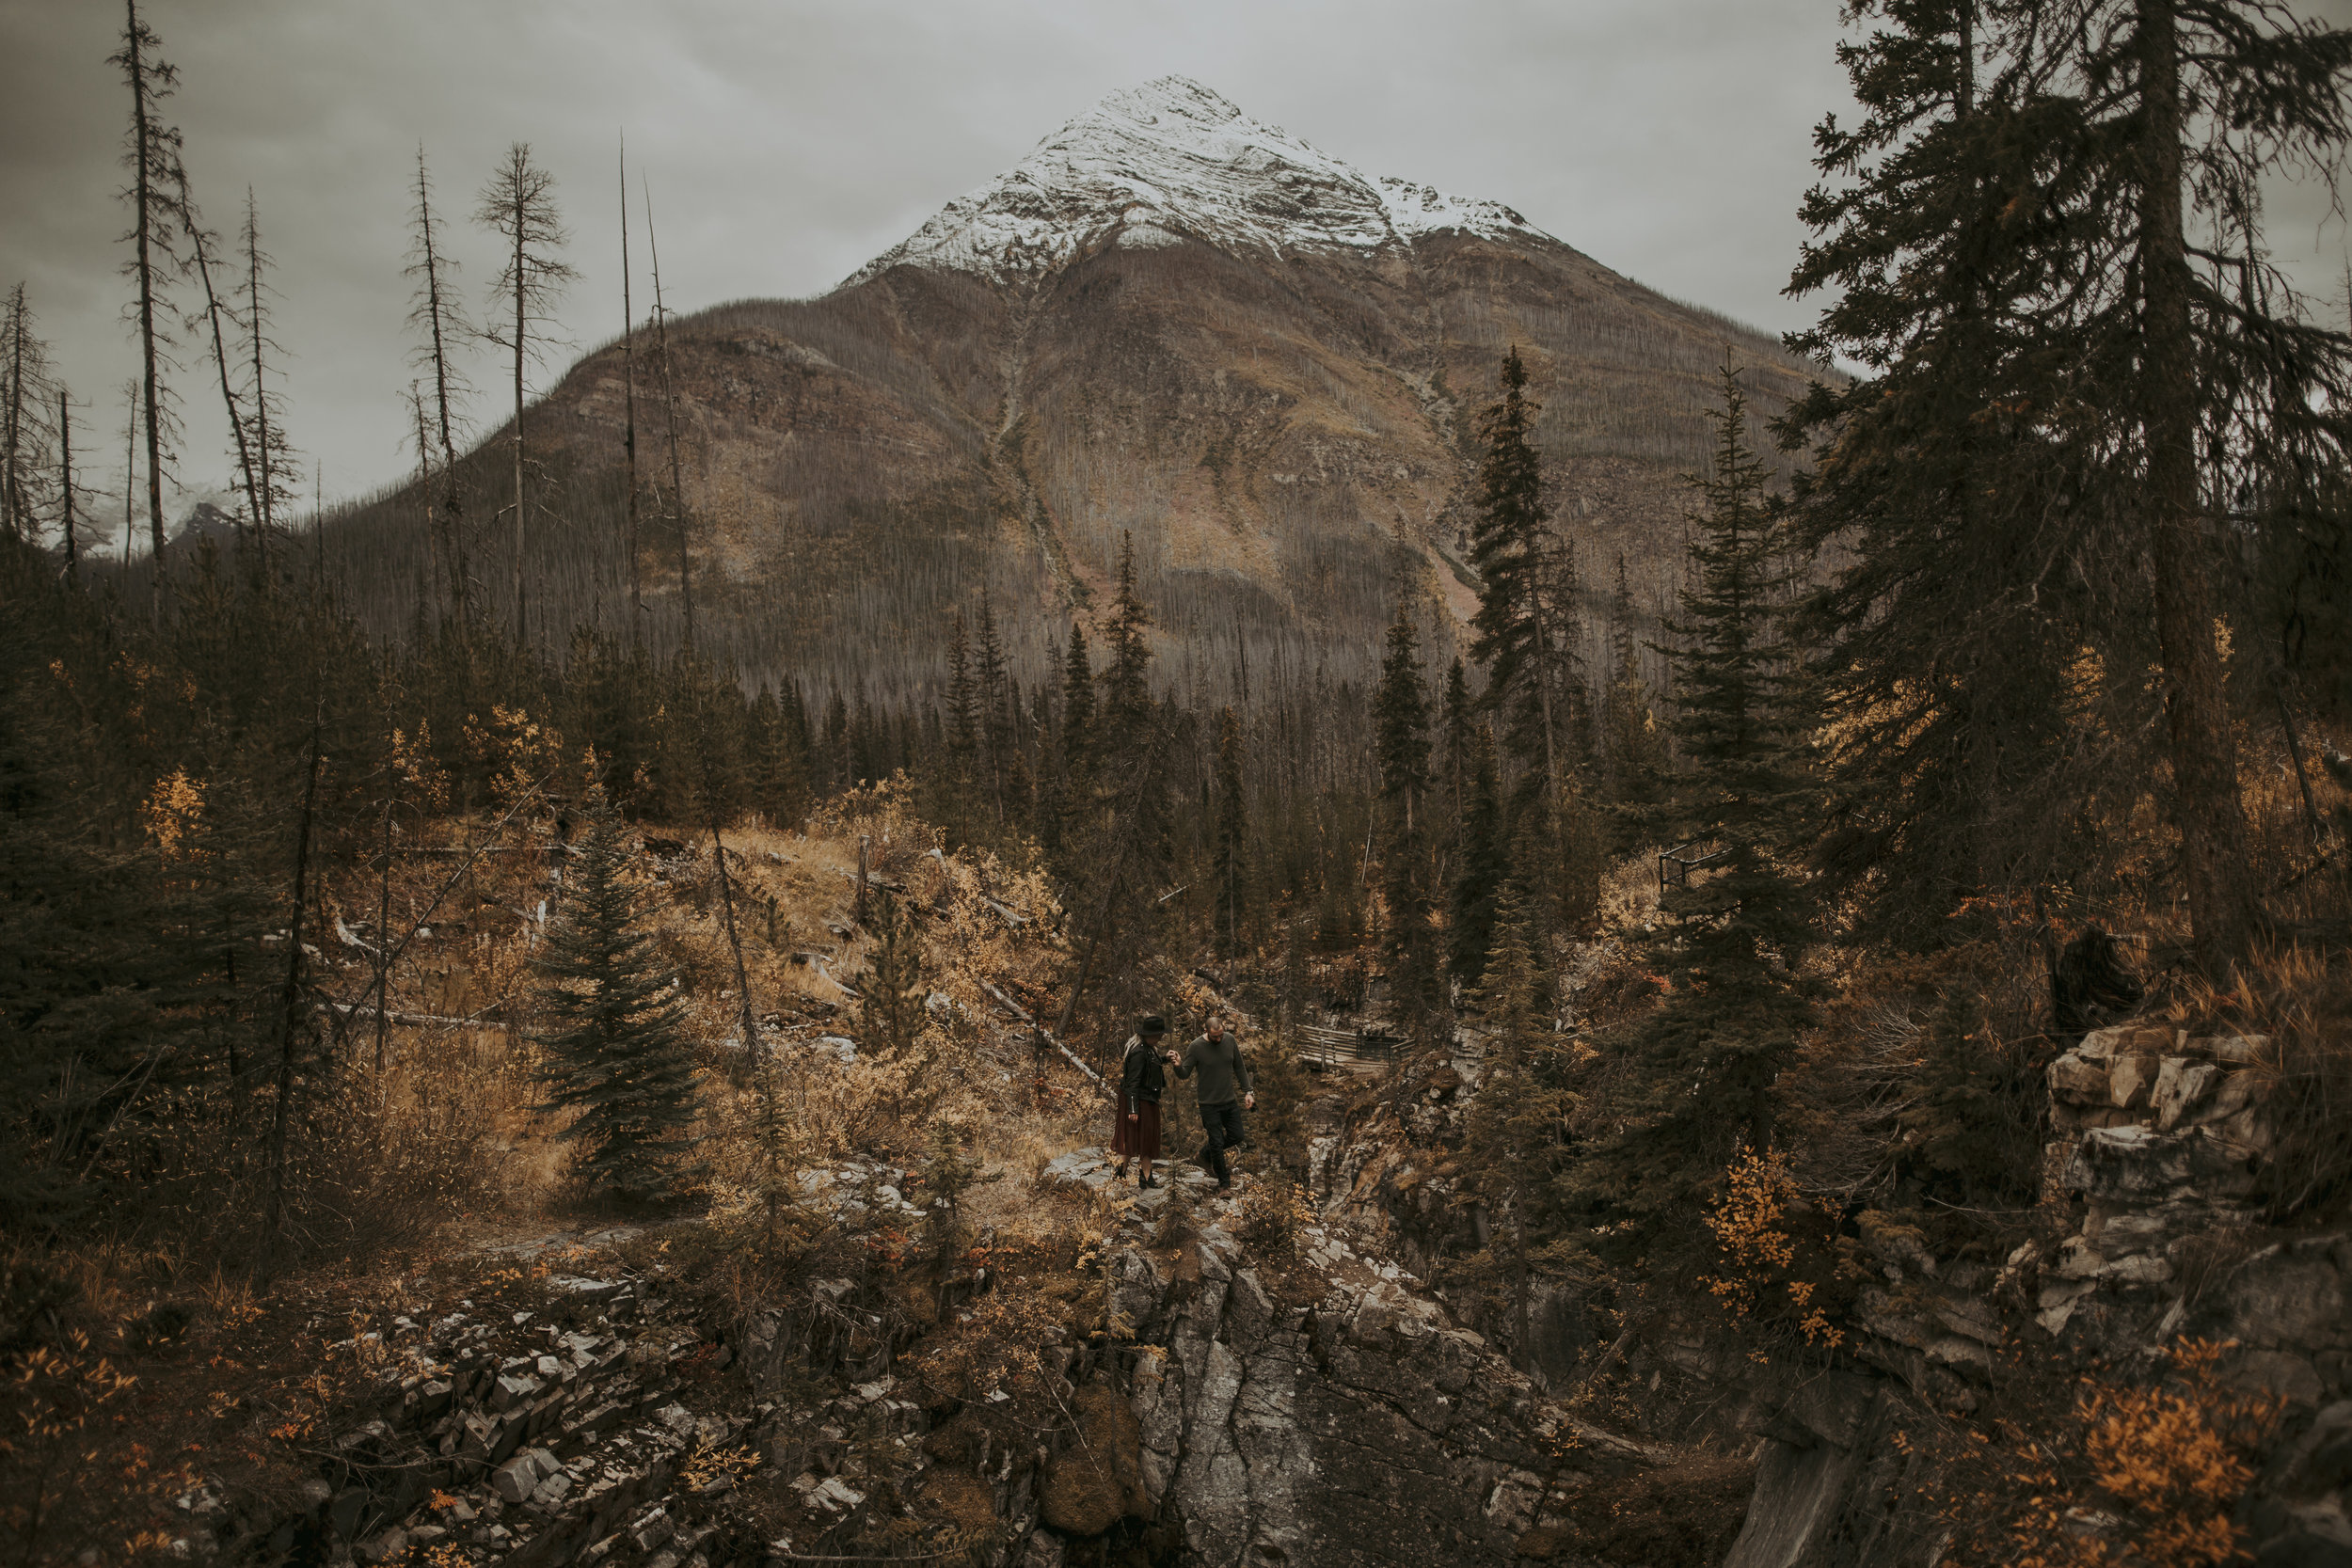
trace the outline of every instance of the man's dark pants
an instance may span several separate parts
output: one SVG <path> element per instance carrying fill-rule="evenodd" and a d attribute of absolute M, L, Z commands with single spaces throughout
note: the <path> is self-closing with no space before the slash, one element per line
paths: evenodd
<path fill-rule="evenodd" d="M 1231 1173 L 1224 1150 L 1240 1147 L 1244 1137 L 1243 1110 L 1240 1101 L 1236 1100 L 1215 1104 L 1202 1103 L 1199 1108 L 1208 1140 L 1201 1153 L 1201 1163 L 1206 1165 L 1221 1186 L 1230 1184 Z"/>

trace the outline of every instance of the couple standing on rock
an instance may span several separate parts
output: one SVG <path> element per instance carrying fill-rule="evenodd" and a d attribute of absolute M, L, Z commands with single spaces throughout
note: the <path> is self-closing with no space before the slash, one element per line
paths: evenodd
<path fill-rule="evenodd" d="M 1215 1178 L 1221 1192 L 1233 1185 L 1226 1152 L 1243 1142 L 1243 1110 L 1254 1108 L 1252 1079 L 1238 1046 L 1238 1037 L 1222 1015 L 1211 1015 L 1204 1032 L 1181 1053 L 1160 1050 L 1168 1026 L 1164 1017 L 1144 1016 L 1126 1044 L 1121 1067 L 1111 1151 L 1119 1157 L 1118 1179 L 1123 1180 L 1129 1158 L 1139 1161 L 1139 1187 L 1157 1187 L 1151 1164 L 1161 1152 L 1160 1100 L 1167 1084 L 1163 1060 L 1182 1079 L 1199 1075 L 1198 1102 L 1207 1140 L 1196 1161 Z"/>

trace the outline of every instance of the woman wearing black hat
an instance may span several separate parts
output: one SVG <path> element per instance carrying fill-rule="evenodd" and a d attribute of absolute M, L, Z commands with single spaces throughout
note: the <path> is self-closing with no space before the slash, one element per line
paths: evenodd
<path fill-rule="evenodd" d="M 1152 1174 L 1152 1162 L 1161 1154 L 1160 1099 L 1166 1085 L 1166 1072 L 1158 1047 L 1168 1029 L 1165 1019 L 1155 1015 L 1139 1019 L 1137 1033 L 1127 1039 L 1122 1059 L 1111 1151 L 1119 1157 L 1117 1179 L 1124 1180 L 1129 1157 L 1140 1161 L 1138 1187 L 1150 1189 L 1158 1185 Z"/>

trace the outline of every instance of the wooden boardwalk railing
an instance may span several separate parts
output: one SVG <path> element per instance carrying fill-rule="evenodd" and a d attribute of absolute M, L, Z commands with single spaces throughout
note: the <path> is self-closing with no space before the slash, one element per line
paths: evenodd
<path fill-rule="evenodd" d="M 1295 1029 L 1298 1059 L 1309 1066 L 1343 1070 L 1376 1070 L 1392 1057 L 1395 1044 L 1388 1036 L 1365 1029 L 1352 1032 L 1302 1024 Z"/>

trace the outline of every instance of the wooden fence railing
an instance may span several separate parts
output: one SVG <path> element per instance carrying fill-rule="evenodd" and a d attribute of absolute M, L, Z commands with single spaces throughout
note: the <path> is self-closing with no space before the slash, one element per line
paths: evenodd
<path fill-rule="evenodd" d="M 1394 1055 L 1395 1042 L 1385 1034 L 1368 1028 L 1351 1032 L 1302 1024 L 1295 1029 L 1299 1060 L 1311 1066 L 1350 1070 L 1385 1064 Z"/>

